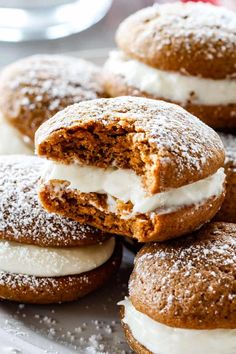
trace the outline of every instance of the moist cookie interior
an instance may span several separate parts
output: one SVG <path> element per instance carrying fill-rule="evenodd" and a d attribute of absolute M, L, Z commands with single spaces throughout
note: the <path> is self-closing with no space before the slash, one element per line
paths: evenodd
<path fill-rule="evenodd" d="M 106 168 L 114 166 L 118 168 L 134 170 L 137 175 L 144 176 L 144 183 L 147 189 L 151 188 L 153 173 L 153 159 L 157 158 L 156 151 L 155 154 L 147 139 L 144 138 L 145 132 L 141 131 L 137 132 L 134 127 L 122 127 L 121 124 L 107 126 L 103 126 L 101 123 L 97 122 L 85 128 L 68 129 L 62 133 L 63 137 L 59 134 L 51 138 L 49 144 L 45 143 L 41 144 L 39 153 L 59 162 L 68 164 L 79 160 L 80 164 L 96 166 L 102 168 Z"/>

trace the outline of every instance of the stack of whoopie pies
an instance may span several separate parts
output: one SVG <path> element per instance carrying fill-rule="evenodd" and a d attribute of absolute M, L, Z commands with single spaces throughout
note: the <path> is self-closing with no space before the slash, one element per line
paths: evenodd
<path fill-rule="evenodd" d="M 116 235 L 121 235 L 131 247 L 139 249 L 129 283 L 129 294 L 120 304 L 122 325 L 130 347 L 139 354 L 236 354 L 236 138 L 233 134 L 236 126 L 236 15 L 225 9 L 201 3 L 177 3 L 144 9 L 126 19 L 117 30 L 118 51 L 112 53 L 105 64 L 103 78 L 99 69 L 86 62 L 68 57 L 50 56 L 35 56 L 11 65 L 0 76 L 0 111 L 5 123 L 20 140 L 27 140 L 27 150 L 32 148 L 34 137 L 37 157 L 23 156 L 1 156 L 0 163 L 1 206 L 0 216 L 0 298 L 33 303 L 49 303 L 75 300 L 101 286 L 119 266 L 121 259 L 121 247 Z"/>
<path fill-rule="evenodd" d="M 38 202 L 37 187 L 44 161 L 36 157 L 19 155 L 0 156 L 0 181 L 1 197 L 0 220 L 0 298 L 20 302 L 44 304 L 49 303 L 55 303 L 75 300 L 89 293 L 103 285 L 106 281 L 119 267 L 121 259 L 121 247 L 114 237 L 91 226 L 81 224 L 54 214 L 49 214 L 45 212 Z"/>
<path fill-rule="evenodd" d="M 41 204 L 46 210 L 98 228 L 102 231 L 121 235 L 147 243 L 137 256 L 129 284 L 129 297 L 120 303 L 123 324 L 128 342 L 137 353 L 189 354 L 219 352 L 224 345 L 227 354 L 234 354 L 236 329 L 235 316 L 236 306 L 235 297 L 236 285 L 235 276 L 236 226 L 225 223 L 213 223 L 201 228 L 215 216 L 220 208 L 225 196 L 224 147 L 219 135 L 211 128 L 179 106 L 162 101 L 136 97 L 125 96 L 114 98 L 99 99 L 79 103 L 68 107 L 43 124 L 36 133 L 36 153 L 47 160 L 41 174 L 38 193 Z M 168 241 L 181 236 L 180 240 Z"/>
<path fill-rule="evenodd" d="M 119 27 L 116 34 L 116 39 L 119 49 L 111 52 L 104 66 L 104 73 L 105 87 L 110 97 L 125 95 L 139 96 L 156 99 L 161 99 L 178 104 L 202 120 L 214 129 L 236 134 L 236 53 L 235 49 L 236 37 L 236 17 L 234 13 L 224 8 L 200 2 L 196 3 L 191 2 L 185 3 L 176 2 L 143 9 L 124 20 Z M 233 195 L 230 201 L 227 195 L 220 216 L 221 221 L 227 221 L 236 222 L 236 199 Z M 236 166 L 236 137 L 225 134 L 224 142 L 227 155 L 230 155 L 231 165 Z M 236 168 L 228 168 L 229 163 L 226 159 L 226 172 L 228 176 L 228 186 L 229 190 L 235 189 Z M 229 208 L 232 212 L 229 218 Z"/>
<path fill-rule="evenodd" d="M 75 300 L 100 287 L 119 268 L 122 252 L 120 243 L 112 235 L 87 225 L 83 225 L 70 219 L 47 213 L 39 204 L 37 192 L 41 172 L 46 162 L 36 157 L 19 155 L 0 156 L 0 177 L 1 193 L 0 226 L 0 298 L 21 302 L 36 303 L 54 303 Z M 92 64 L 83 60 L 65 56 L 47 55 L 37 55 L 19 61 L 6 67 L 2 72 L 0 78 L 0 91 L 1 133 L 0 153 L 4 155 L 16 153 L 33 154 L 34 136 L 35 132 L 42 122 L 48 119 L 59 110 L 72 103 L 96 98 L 104 96 L 103 84 L 101 78 L 101 70 Z"/>
<path fill-rule="evenodd" d="M 220 221 L 210 223 L 199 230 L 177 240 L 171 241 L 149 243 L 143 247 L 136 257 L 134 269 L 129 282 L 129 297 L 120 302 L 122 323 L 130 347 L 137 353 L 176 354 L 206 354 L 213 353 L 236 354 L 236 186 L 236 135 L 236 93 L 236 14 L 225 9 L 201 3 L 173 3 L 144 9 L 126 19 L 118 29 L 116 38 L 119 50 L 111 52 L 104 68 L 105 84 L 108 94 L 112 97 L 128 94 L 134 96 L 165 100 L 180 105 L 213 128 L 226 133 L 220 133 L 226 152 L 226 156 L 224 165 L 227 178 L 226 196 L 221 208 L 213 219 Z M 179 159 L 178 149 L 175 149 L 175 158 L 171 163 L 178 165 L 177 172 L 171 174 L 172 183 L 178 179 L 178 174 L 186 173 Z M 209 168 L 205 154 L 195 148 L 193 143 L 187 143 L 184 158 L 193 149 L 200 160 L 204 159 Z M 168 166 L 170 159 L 162 163 L 163 147 L 160 143 L 157 172 Z M 194 212 L 185 219 L 179 215 L 175 225 L 181 224 L 188 225 L 188 219 L 192 222 L 198 213 Z M 136 243 L 129 242 L 129 247 L 137 250 L 141 247 Z M 188 136 L 189 130 L 184 123 L 185 134 L 183 130 L 180 135 Z M 196 195 L 201 196 L 202 186 L 196 189 Z M 172 217 L 168 222 L 167 231 L 171 225 Z M 166 224 L 164 228 L 161 237 L 166 234 Z M 204 134 L 200 134 L 208 147 Z M 189 187 L 195 185 L 188 179 Z M 182 192 L 176 200 L 182 200 Z M 195 197 L 192 189 L 189 196 Z M 172 132 L 176 133 L 177 123 Z M 196 170 L 201 171 L 202 163 Z M 182 136 L 177 141 L 182 144 Z M 168 134 L 172 143 L 172 135 Z M 195 166 L 193 161 L 189 166 Z M 177 234 L 173 228 L 173 235 Z M 216 155 L 214 151 L 211 157 Z"/>

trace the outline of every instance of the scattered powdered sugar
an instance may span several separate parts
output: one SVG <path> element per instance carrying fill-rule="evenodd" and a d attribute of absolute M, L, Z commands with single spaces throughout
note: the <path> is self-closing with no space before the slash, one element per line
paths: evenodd
<path fill-rule="evenodd" d="M 37 186 L 42 166 L 44 162 L 36 157 L 26 156 L 1 156 L 0 161 L 0 191 L 1 195 L 0 202 L 0 237 L 20 242 L 23 238 L 24 243 L 35 244 L 42 246 L 66 246 L 75 245 L 81 241 L 88 239 L 92 240 L 97 237 L 102 236 L 101 232 L 94 228 L 86 225 L 82 225 L 74 221 L 59 216 L 55 214 L 50 214 L 43 210 L 39 203 L 37 193 Z"/>
<path fill-rule="evenodd" d="M 51 353 L 55 354 L 58 348 L 58 354 L 70 353 L 74 352 L 88 354 L 131 354 L 127 344 L 120 324 L 119 313 L 117 302 L 124 297 L 127 292 L 127 281 L 131 268 L 133 258 L 130 253 L 129 263 L 127 263 L 127 252 L 120 273 L 111 281 L 109 285 L 104 287 L 99 291 L 73 303 L 47 306 L 27 305 L 4 302 L 0 302 L 0 327 L 14 336 L 24 336 L 27 343 L 28 339 L 43 349 L 45 348 Z"/>

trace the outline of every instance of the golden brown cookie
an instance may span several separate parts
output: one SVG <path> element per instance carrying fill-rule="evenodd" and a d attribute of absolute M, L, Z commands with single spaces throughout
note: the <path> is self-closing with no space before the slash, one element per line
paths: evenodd
<path fill-rule="evenodd" d="M 38 202 L 37 189 L 40 173 L 45 163 L 43 160 L 32 156 L 22 156 L 13 155 L 9 156 L 0 156 L 0 183 L 1 197 L 0 220 L 0 239 L 4 240 L 14 241 L 25 244 L 32 244 L 44 247 L 66 247 L 91 245 L 108 239 L 111 236 L 92 227 L 87 225 L 82 225 L 70 219 L 61 217 L 55 214 L 50 214 L 45 211 Z"/>
<path fill-rule="evenodd" d="M 43 122 L 51 117 L 57 112 L 71 104 L 104 96 L 103 87 L 100 69 L 91 63 L 80 59 L 67 56 L 53 55 L 34 55 L 11 64 L 2 71 L 0 77 L 0 109 L 6 121 L 19 130 L 22 135 L 28 137 L 33 144 L 34 134 L 37 129 Z"/>
<path fill-rule="evenodd" d="M 227 180 L 226 195 L 225 199 L 220 210 L 215 217 L 215 220 L 228 222 L 232 222 L 236 223 L 236 136 L 229 134 L 219 133 L 225 147 L 226 155 L 225 165 L 225 169 L 227 177 L 226 180 Z"/>
<path fill-rule="evenodd" d="M 223 131 L 232 131 L 236 133 L 236 104 L 220 105 L 207 105 L 199 104 L 192 102 L 190 98 L 186 103 L 176 102 L 185 109 L 200 119 L 206 124 L 216 129 Z M 108 64 L 107 62 L 104 72 L 106 73 L 105 76 L 104 83 L 106 90 L 110 97 L 125 96 L 125 95 L 143 97 L 159 100 L 164 100 L 169 102 L 174 103 L 173 99 L 167 99 L 161 95 L 157 96 L 153 94 L 142 91 L 135 87 L 128 84 L 125 80 L 121 75 L 114 75 L 108 68 Z"/>
<path fill-rule="evenodd" d="M 82 225 L 75 221 L 52 214 L 48 214 L 39 204 L 37 194 L 37 186 L 41 169 L 45 166 L 45 162 L 37 157 L 20 155 L 0 156 L 0 183 L 1 197 L 0 220 L 0 299 L 42 304 L 62 302 L 75 300 L 100 287 L 120 266 L 122 249 L 119 240 L 115 241 L 113 236 L 87 225 Z"/>
<path fill-rule="evenodd" d="M 164 100 L 179 104 L 214 128 L 223 129 L 236 128 L 236 82 L 235 78 L 236 70 L 236 56 L 235 52 L 236 34 L 236 14 L 224 8 L 202 3 L 177 3 L 158 5 L 140 10 L 123 21 L 117 30 L 116 39 L 120 51 L 112 53 L 105 65 L 104 70 L 106 92 L 112 97 L 123 95 L 135 95 Z"/>
<path fill-rule="evenodd" d="M 192 231 L 212 218 L 220 207 L 224 196 L 224 173 L 222 168 L 224 161 L 224 151 L 222 143 L 217 134 L 199 120 L 181 108 L 165 102 L 132 97 L 118 97 L 120 98 L 94 100 L 70 106 L 42 125 L 36 133 L 36 148 L 38 155 L 50 160 L 42 176 L 39 192 L 40 202 L 50 212 L 55 212 L 87 224 L 93 225 L 103 230 L 136 238 L 141 242 L 152 240 L 163 240 L 181 235 Z"/>
<path fill-rule="evenodd" d="M 133 350 L 138 353 L 177 353 L 187 354 L 192 346 L 191 353 L 233 353 L 236 347 L 235 337 L 236 329 L 236 225 L 229 223 L 213 222 L 187 237 L 162 243 L 150 243 L 143 247 L 136 257 L 134 269 L 129 282 L 129 297 L 120 303 L 122 320 L 128 342 Z"/>
<path fill-rule="evenodd" d="M 58 277 L 38 277 L 20 274 L 11 274 L 0 271 L 0 299 L 13 301 L 22 303 L 43 304 L 59 303 L 64 302 L 74 301 L 96 290 L 105 284 L 110 277 L 118 270 L 121 262 L 122 250 L 120 242 L 116 241 L 116 247 L 111 258 L 99 267 L 85 273 L 77 275 Z"/>

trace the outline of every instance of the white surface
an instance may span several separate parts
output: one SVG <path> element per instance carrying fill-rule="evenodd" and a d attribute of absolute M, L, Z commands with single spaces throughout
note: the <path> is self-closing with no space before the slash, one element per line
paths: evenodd
<path fill-rule="evenodd" d="M 161 98 L 170 100 L 174 102 L 186 103 L 190 100 L 192 103 L 206 105 L 227 105 L 232 103 L 236 103 L 236 80 L 232 79 L 216 80 L 190 76 L 186 76 L 176 72 L 169 72 L 156 69 L 136 60 L 125 57 L 121 52 L 113 51 L 105 65 L 105 70 L 111 73 L 123 76 L 127 84 L 147 93 L 154 95 Z"/>
<path fill-rule="evenodd" d="M 129 299 L 127 298 L 119 303 L 125 307 L 125 315 L 123 320 L 129 327 L 135 339 L 149 350 L 155 354 L 232 354 L 236 354 L 236 329 L 225 329 L 203 330 L 183 329 L 170 327 L 157 322 L 144 314 L 136 310 Z"/>
<path fill-rule="evenodd" d="M 34 245 L 28 245 L 4 240 L 0 240 L 0 270 L 9 273 L 29 275 L 39 277 L 55 277 L 79 274 L 90 271 L 104 264 L 112 255 L 114 250 L 115 244 L 114 238 L 111 238 L 102 244 L 87 246 L 88 247 L 54 248 L 41 247 Z"/>
<path fill-rule="evenodd" d="M 65 180 L 70 182 L 69 188 L 76 189 L 83 193 L 90 193 L 94 192 L 108 195 L 109 209 L 111 212 L 115 212 L 115 197 L 125 203 L 129 201 L 133 204 L 133 209 L 132 213 L 123 215 L 126 217 L 130 217 L 138 213 L 147 213 L 161 208 L 161 213 L 173 211 L 182 206 L 201 203 L 205 200 L 213 196 L 218 196 L 222 193 L 225 179 L 224 169 L 220 168 L 216 173 L 204 179 L 191 184 L 174 189 L 170 189 L 169 191 L 155 194 L 151 196 L 147 196 L 146 192 L 143 188 L 141 178 L 135 174 L 134 170 L 110 168 L 105 169 L 91 166 L 83 166 L 76 164 L 66 165 L 48 161 L 42 173 L 42 177 L 45 181 L 54 180 Z"/>

